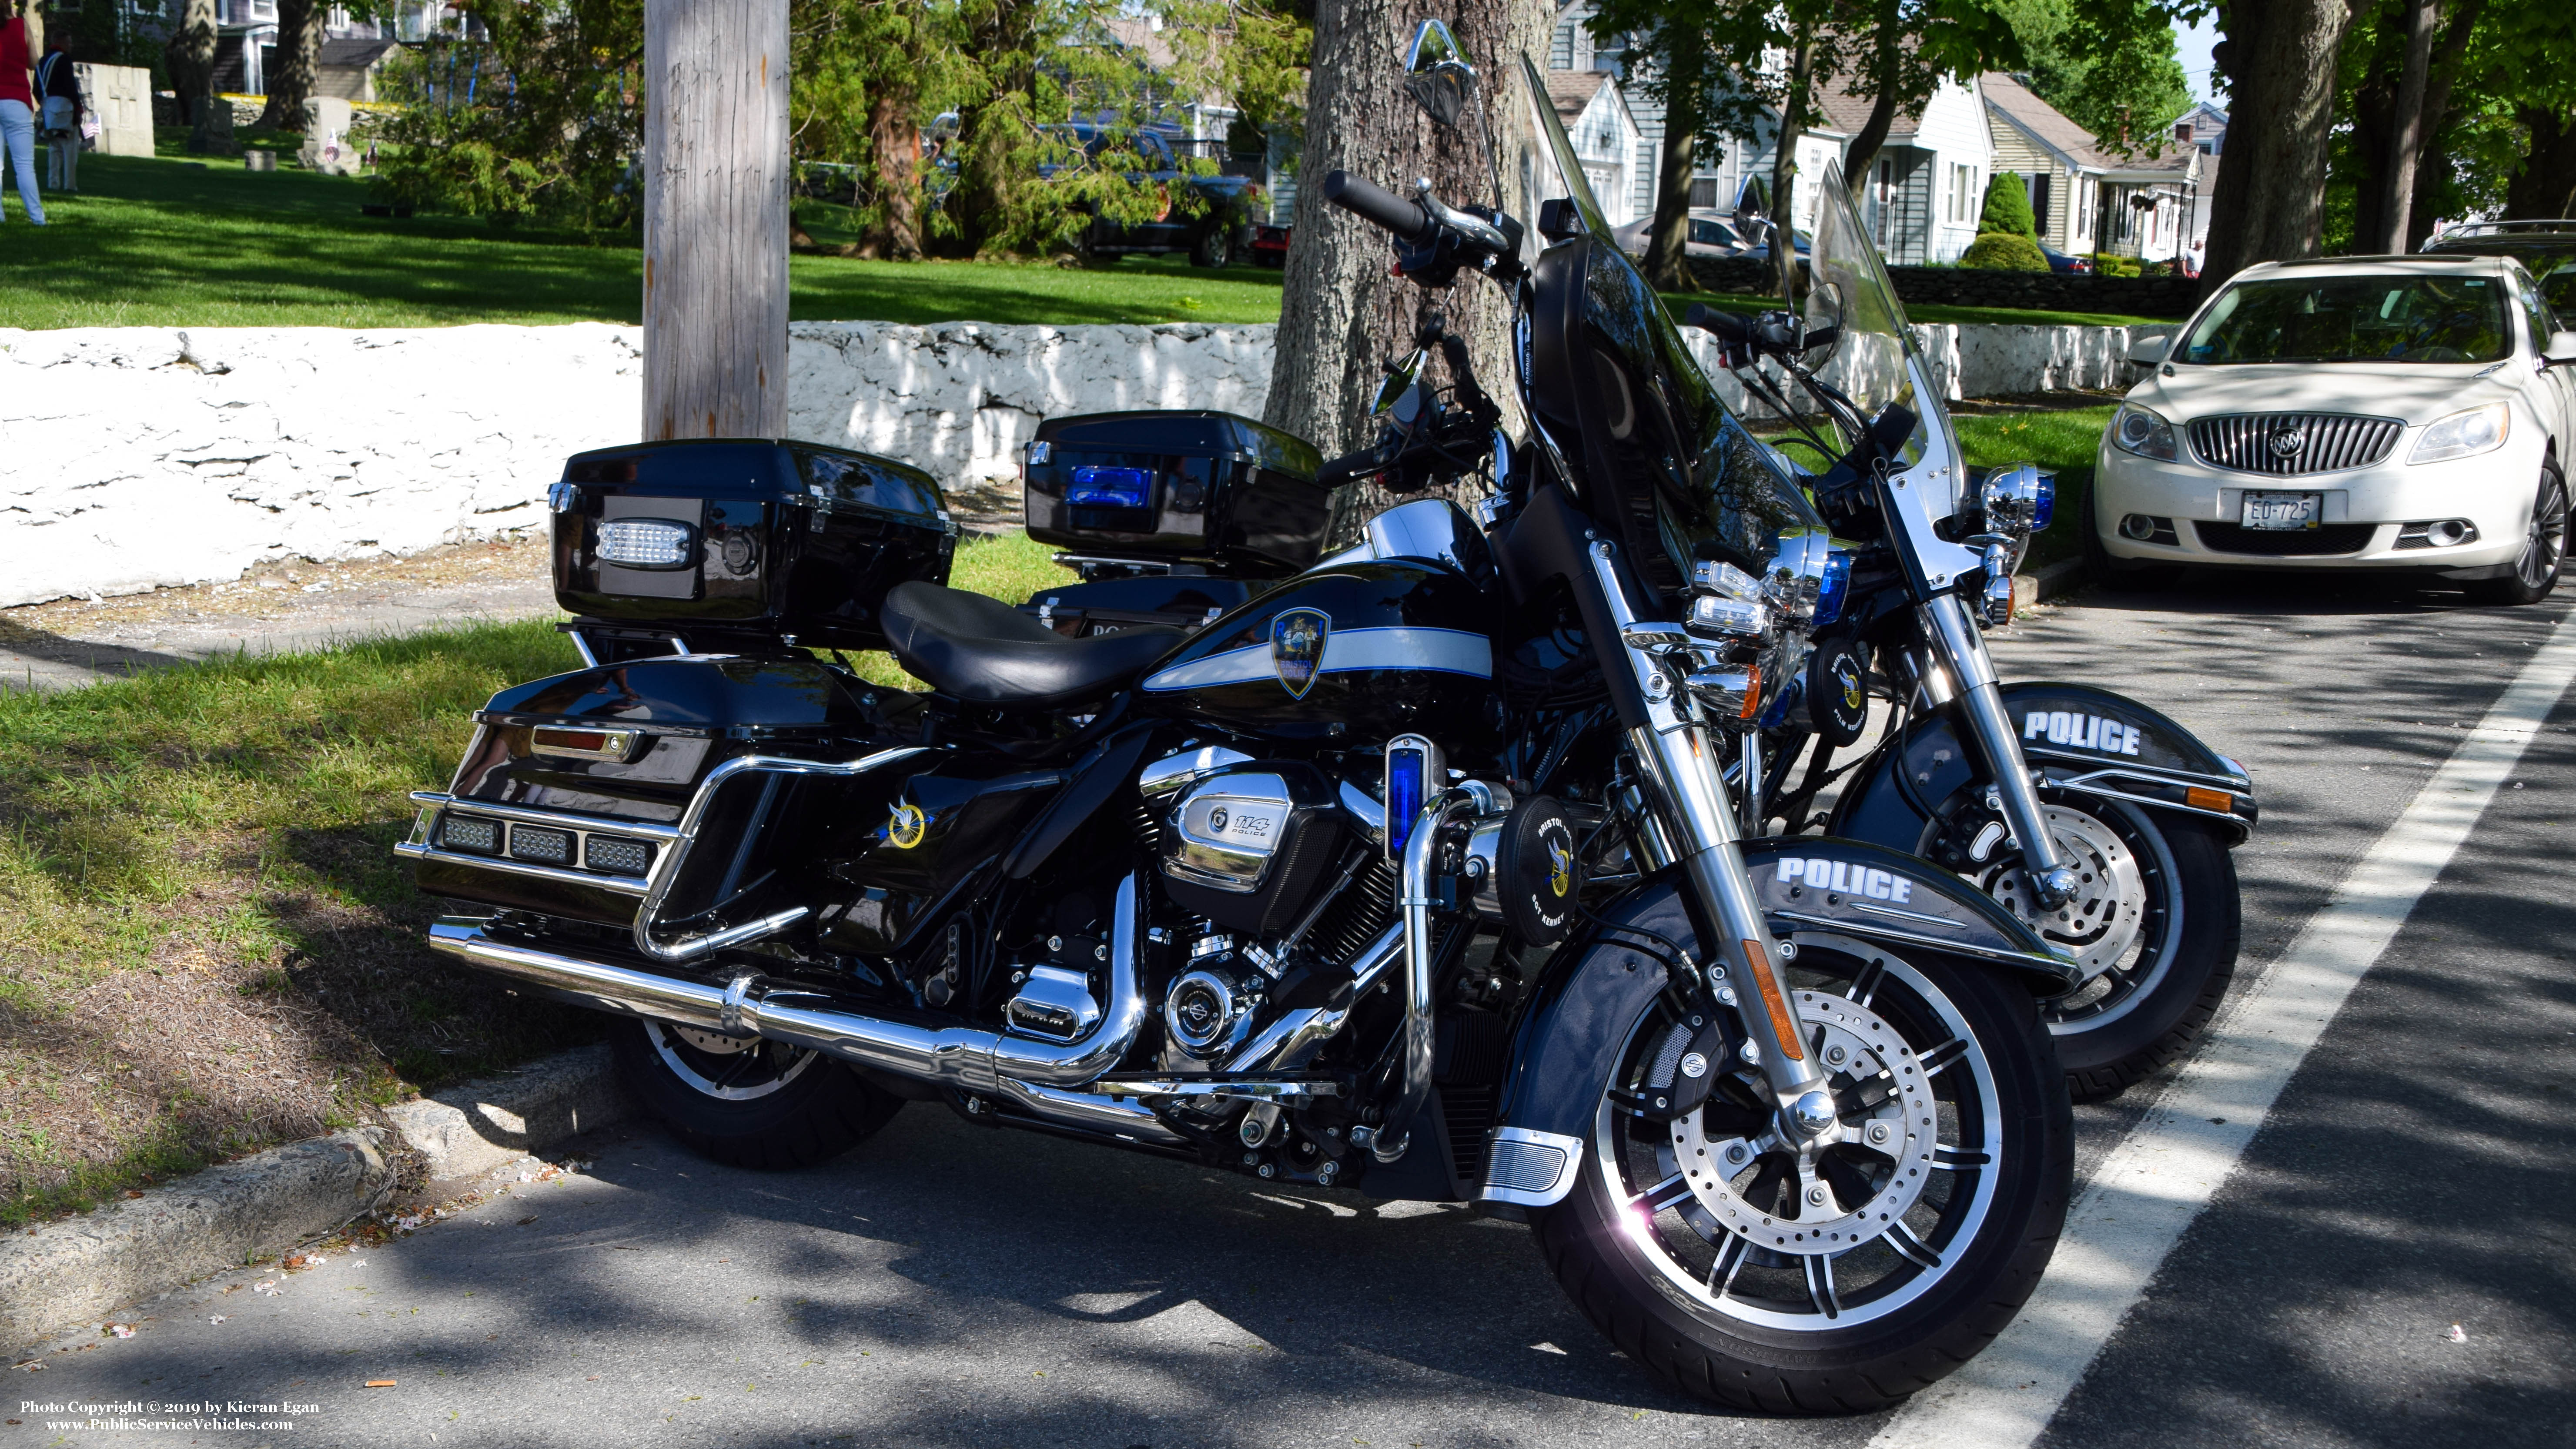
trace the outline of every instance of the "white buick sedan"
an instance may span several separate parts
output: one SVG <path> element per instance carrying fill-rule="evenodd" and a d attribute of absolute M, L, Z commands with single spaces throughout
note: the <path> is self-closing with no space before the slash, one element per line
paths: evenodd
<path fill-rule="evenodd" d="M 2527 270 L 2513 258 L 2448 255 L 2263 263 L 2238 274 L 2170 338 L 2145 339 L 2132 357 L 2155 371 L 2129 392 L 2101 440 L 2091 520 L 2098 561 L 2115 573 L 2166 572 L 2178 566 L 2427 571 L 2490 603 L 2536 603 L 2555 587 L 2566 548 L 2569 506 L 2565 476 L 2576 435 L 2576 332 L 2563 331 Z"/>

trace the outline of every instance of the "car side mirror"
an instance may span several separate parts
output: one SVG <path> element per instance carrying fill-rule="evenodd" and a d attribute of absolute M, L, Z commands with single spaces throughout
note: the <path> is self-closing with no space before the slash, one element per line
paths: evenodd
<path fill-rule="evenodd" d="M 2162 360 L 2171 339 L 2169 334 L 2151 333 L 2132 338 L 2127 358 L 2129 362 L 2140 367 L 2153 367 Z"/>
<path fill-rule="evenodd" d="M 2576 367 L 2576 331 L 2560 330 L 2552 335 L 2543 355 L 2543 364 L 2547 367 Z"/>

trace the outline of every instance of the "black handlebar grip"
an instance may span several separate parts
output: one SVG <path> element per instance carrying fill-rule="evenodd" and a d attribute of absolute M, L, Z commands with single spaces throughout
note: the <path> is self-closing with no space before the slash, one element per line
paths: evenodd
<path fill-rule="evenodd" d="M 1751 320 L 1738 313 L 1717 310 L 1700 303 L 1692 303 L 1686 315 L 1685 325 L 1707 331 L 1731 344 L 1741 344 L 1752 339 Z"/>
<path fill-rule="evenodd" d="M 1336 169 L 1324 177 L 1323 194 L 1327 201 L 1349 211 L 1407 241 L 1418 240 L 1430 230 L 1431 219 L 1420 205 L 1405 200 L 1367 180 Z"/>

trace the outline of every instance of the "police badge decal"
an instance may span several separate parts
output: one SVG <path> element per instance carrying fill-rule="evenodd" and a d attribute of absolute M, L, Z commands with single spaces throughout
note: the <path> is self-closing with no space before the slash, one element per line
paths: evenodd
<path fill-rule="evenodd" d="M 1308 694 L 1320 672 L 1331 623 L 1329 616 L 1318 609 L 1302 608 L 1283 611 L 1272 619 L 1269 632 L 1274 669 L 1283 687 L 1292 698 L 1301 700 Z"/>

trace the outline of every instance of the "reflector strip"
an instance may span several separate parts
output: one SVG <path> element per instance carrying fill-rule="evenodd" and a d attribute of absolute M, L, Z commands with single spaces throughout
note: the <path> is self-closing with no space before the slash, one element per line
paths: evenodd
<path fill-rule="evenodd" d="M 2185 803 L 2194 808 L 2222 812 L 2232 812 L 2233 798 L 2231 793 L 2198 787 L 2185 787 Z"/>
<path fill-rule="evenodd" d="M 1783 1052 L 1790 1060 L 1804 1060 L 1804 1051 L 1799 1039 L 1796 1023 L 1774 977 L 1767 954 L 1759 941 L 1745 938 L 1741 944 L 1756 987 L 1764 1002 Z"/>
<path fill-rule="evenodd" d="M 539 726 L 532 731 L 532 748 L 541 753 L 591 758 L 622 762 L 632 754 L 638 737 L 637 732 L 630 730 L 581 729 Z"/>

